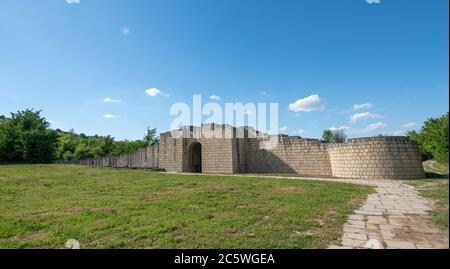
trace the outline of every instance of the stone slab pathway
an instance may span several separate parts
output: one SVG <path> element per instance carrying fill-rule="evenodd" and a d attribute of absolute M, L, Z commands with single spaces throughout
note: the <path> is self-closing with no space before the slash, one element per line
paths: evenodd
<path fill-rule="evenodd" d="M 349 215 L 347 222 L 344 226 L 344 232 L 340 244 L 329 246 L 329 249 L 421 249 L 436 248 L 449 249 L 449 232 L 438 227 L 433 223 L 427 211 L 431 210 L 431 202 L 421 196 L 414 186 L 395 180 L 340 179 L 334 178 L 309 178 L 285 176 L 247 175 L 243 174 L 235 175 L 223 175 L 213 174 L 217 176 L 262 177 L 266 178 L 293 179 L 320 181 L 329 181 L 356 184 L 375 186 L 376 192 L 368 196 L 364 204 L 351 215 Z M 180 173 L 187 175 L 207 175 L 203 174 Z"/>
<path fill-rule="evenodd" d="M 376 193 L 370 194 L 364 204 L 349 217 L 347 222 L 344 226 L 344 232 L 340 246 L 329 246 L 330 249 L 348 248 L 403 249 L 412 249 L 449 248 L 449 233 L 437 227 L 432 223 L 431 218 L 427 212 L 430 208 L 431 202 L 423 198 L 413 186 L 396 181 L 389 181 L 385 180 L 378 183 L 372 182 L 376 187 Z"/>

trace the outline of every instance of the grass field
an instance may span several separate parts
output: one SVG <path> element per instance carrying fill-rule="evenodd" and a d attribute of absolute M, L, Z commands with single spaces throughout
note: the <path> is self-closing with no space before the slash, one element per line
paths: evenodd
<path fill-rule="evenodd" d="M 430 213 L 433 219 L 434 223 L 443 227 L 448 228 L 449 222 L 449 187 L 448 172 L 449 174 L 448 164 L 442 164 L 432 160 L 430 160 L 423 163 L 424 168 L 427 175 L 431 177 L 430 179 L 416 180 L 409 180 L 404 182 L 415 186 L 423 196 L 428 198 L 433 201 L 433 209 Z M 445 177 L 448 179 L 439 179 Z"/>
<path fill-rule="evenodd" d="M 430 216 L 431 215 L 435 224 L 448 228 L 449 220 L 449 183 L 448 179 L 425 179 L 421 180 L 409 180 L 404 182 L 415 186 L 420 193 L 425 197 L 431 199 L 433 202 L 433 208 L 430 212 Z"/>
<path fill-rule="evenodd" d="M 79 239 L 82 248 L 325 248 L 339 238 L 347 215 L 365 200 L 366 195 L 374 190 L 370 187 L 338 183 L 280 179 L 236 177 L 192 176 L 158 173 L 141 170 L 94 168 L 66 165 L 0 165 L 0 248 L 62 248 L 68 239 Z"/>

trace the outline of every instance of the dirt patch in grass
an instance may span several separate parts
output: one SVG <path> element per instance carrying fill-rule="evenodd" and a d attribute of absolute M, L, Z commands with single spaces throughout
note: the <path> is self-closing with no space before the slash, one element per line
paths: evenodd
<path fill-rule="evenodd" d="M 35 241 L 44 239 L 47 235 L 47 233 L 39 231 L 40 232 L 33 232 L 33 233 L 22 236 L 15 236 L 14 235 L 13 240 L 24 241 Z"/>
<path fill-rule="evenodd" d="M 362 203 L 365 199 L 362 202 L 362 200 L 358 198 L 353 198 L 355 199 L 350 199 L 348 202 L 349 205 L 352 206 L 356 206 L 354 207 L 362 205 Z"/>
<path fill-rule="evenodd" d="M 406 218 L 396 218 L 395 221 L 397 224 L 392 231 L 395 235 L 395 239 L 396 238 L 400 241 L 413 241 L 417 245 L 426 246 L 430 247 L 432 245 L 439 248 L 448 248 L 448 242 L 449 234 L 448 229 L 442 229 L 442 227 L 434 225 L 434 221 L 433 221 L 431 216 L 423 215 L 410 215 Z"/>
<path fill-rule="evenodd" d="M 284 187 L 277 188 L 279 189 L 277 190 L 283 193 L 303 193 L 304 191 L 304 189 L 300 187 L 288 186 Z"/>
<path fill-rule="evenodd" d="M 196 188 L 190 187 L 181 188 L 177 187 L 172 187 L 174 188 L 169 188 L 167 192 L 174 193 L 191 193 L 196 191 Z"/>

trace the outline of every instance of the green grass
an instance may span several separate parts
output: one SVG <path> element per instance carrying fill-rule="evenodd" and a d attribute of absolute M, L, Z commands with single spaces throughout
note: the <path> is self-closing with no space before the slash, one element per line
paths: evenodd
<path fill-rule="evenodd" d="M 408 180 L 404 182 L 415 186 L 418 190 L 423 196 L 433 200 L 433 208 L 430 212 L 434 223 L 440 226 L 448 228 L 449 222 L 449 183 L 448 179 L 422 179 L 418 180 Z"/>
<path fill-rule="evenodd" d="M 92 168 L 70 165 L 10 165 L 0 167 L 0 248 L 62 248 L 67 240 L 72 238 L 80 241 L 82 248 L 324 248 L 339 238 L 346 216 L 363 202 L 367 194 L 374 190 L 370 187 L 339 183 L 307 181 L 288 179 L 178 175 L 126 169 Z"/>
<path fill-rule="evenodd" d="M 429 179 L 413 180 L 406 181 L 407 183 L 415 186 L 423 196 L 433 200 L 433 208 L 430 212 L 434 223 L 443 227 L 448 228 L 449 222 L 449 183 L 448 179 L 449 169 L 448 163 L 439 163 L 433 160 L 428 160 L 423 163 L 424 169 Z"/>

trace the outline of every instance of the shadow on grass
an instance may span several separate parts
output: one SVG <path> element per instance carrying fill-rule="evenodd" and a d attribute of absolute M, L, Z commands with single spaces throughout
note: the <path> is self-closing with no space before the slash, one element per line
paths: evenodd
<path fill-rule="evenodd" d="M 0 162 L 0 165 L 5 165 L 6 167 L 6 165 L 10 166 L 14 165 L 16 166 L 27 165 L 31 165 L 48 164 L 52 164 L 50 163 L 33 163 L 29 162 L 31 163 L 23 162 Z"/>
<path fill-rule="evenodd" d="M 449 179 L 449 175 L 447 175 L 431 172 L 426 172 L 425 175 L 427 179 Z"/>

